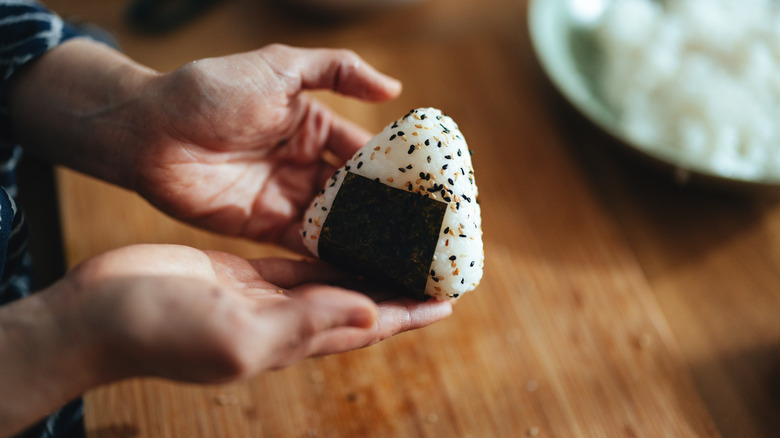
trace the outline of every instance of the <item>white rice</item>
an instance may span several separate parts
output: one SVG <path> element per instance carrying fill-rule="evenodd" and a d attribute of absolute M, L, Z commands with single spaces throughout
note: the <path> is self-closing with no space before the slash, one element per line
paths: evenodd
<path fill-rule="evenodd" d="M 719 175 L 747 179 L 760 178 L 779 179 L 780 174 L 780 5 L 776 0 L 615 0 L 595 25 L 595 35 L 604 55 L 604 61 L 598 84 L 607 104 L 619 115 L 623 130 L 632 141 L 665 155 L 676 157 Z"/>

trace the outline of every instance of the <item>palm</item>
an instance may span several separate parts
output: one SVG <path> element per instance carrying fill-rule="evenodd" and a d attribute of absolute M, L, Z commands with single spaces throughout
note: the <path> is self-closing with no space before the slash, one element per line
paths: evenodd
<path fill-rule="evenodd" d="M 171 139 L 160 147 L 149 163 L 140 163 L 142 184 L 138 188 L 139 192 L 159 208 L 177 218 L 205 228 L 231 235 L 238 235 L 254 239 L 276 241 L 281 240 L 289 233 L 288 229 L 294 226 L 312 197 L 321 177 L 332 168 L 316 156 L 306 161 L 291 160 L 280 146 L 258 143 L 255 149 L 243 150 L 222 150 L 206 148 L 196 139 L 184 143 Z M 321 145 L 287 144 L 289 148 L 311 148 L 322 149 Z"/>

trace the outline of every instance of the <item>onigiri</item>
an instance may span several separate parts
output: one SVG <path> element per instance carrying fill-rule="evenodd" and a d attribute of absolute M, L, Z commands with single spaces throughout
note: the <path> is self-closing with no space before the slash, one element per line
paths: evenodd
<path fill-rule="evenodd" d="M 477 287 L 483 275 L 484 257 L 480 206 L 470 150 L 457 124 L 436 108 L 417 108 L 390 123 L 339 169 L 331 177 L 305 213 L 301 234 L 304 243 L 312 254 L 328 262 L 384 281 L 409 295 L 423 300 L 433 297 L 441 300 L 457 298 Z"/>

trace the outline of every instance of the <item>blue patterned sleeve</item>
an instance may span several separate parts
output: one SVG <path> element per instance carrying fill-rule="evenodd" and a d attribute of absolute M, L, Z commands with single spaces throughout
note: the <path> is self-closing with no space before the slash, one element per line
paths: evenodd
<path fill-rule="evenodd" d="M 50 11 L 41 3 L 31 0 L 0 0 L 0 142 L 8 144 L 11 136 L 10 119 L 4 93 L 5 84 L 19 68 L 40 55 L 69 39 L 81 34 L 64 22 L 58 15 Z"/>
<path fill-rule="evenodd" d="M 5 87 L 9 79 L 25 64 L 65 41 L 81 34 L 40 3 L 32 0 L 0 0 L 0 273 L 0 305 L 22 298 L 30 293 L 30 282 L 31 276 L 29 255 L 26 250 L 28 237 L 24 216 L 13 200 L 16 191 L 15 172 L 21 149 L 13 144 L 10 119 L 5 96 Z M 78 398 L 20 434 L 17 438 L 40 438 L 83 437 L 83 401 Z"/>

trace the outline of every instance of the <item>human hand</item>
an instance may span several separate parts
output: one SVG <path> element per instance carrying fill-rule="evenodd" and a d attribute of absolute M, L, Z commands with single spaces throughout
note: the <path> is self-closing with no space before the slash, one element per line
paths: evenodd
<path fill-rule="evenodd" d="M 275 44 L 253 52 L 192 62 L 170 73 L 160 74 L 103 45 L 84 39 L 73 39 L 46 53 L 16 74 L 5 88 L 16 139 L 27 151 L 109 182 L 137 191 L 154 205 L 175 218 L 225 234 L 279 243 L 294 250 L 304 251 L 297 235 L 303 211 L 330 174 L 370 138 L 368 132 L 341 118 L 304 92 L 310 89 L 326 89 L 367 101 L 377 102 L 391 99 L 400 93 L 400 83 L 380 73 L 349 51 L 329 49 L 299 49 Z M 329 164 L 321 156 L 327 151 L 334 162 Z"/>
<path fill-rule="evenodd" d="M 153 376 L 187 382 L 216 383 L 245 378 L 270 369 L 282 368 L 304 358 L 342 352 L 371 345 L 395 334 L 425 326 L 448 316 L 452 306 L 447 302 L 400 299 L 376 303 L 363 294 L 324 284 L 346 280 L 345 276 L 322 263 L 281 259 L 246 260 L 222 252 L 207 252 L 176 245 L 141 245 L 122 248 L 88 260 L 47 289 L 0 308 L 0 355 L 3 359 L 3 371 L 0 375 L 0 393 L 15 403 L 0 404 L 0 436 L 13 433 L 89 389 L 119 379 L 137 376 Z"/>
<path fill-rule="evenodd" d="M 335 169 L 354 154 L 371 137 L 366 132 L 338 116 L 302 91 L 312 89 L 328 89 L 365 100 L 380 101 L 395 97 L 400 90 L 400 83 L 377 72 L 353 53 L 345 50 L 300 49 L 279 45 L 272 45 L 253 52 L 193 62 L 171 73 L 154 78 L 141 94 L 147 97 L 151 124 L 146 130 L 149 135 L 136 150 L 131 167 L 135 171 L 133 188 L 157 207 L 178 219 L 218 232 L 277 243 L 302 251 L 298 232 L 303 211 Z M 322 158 L 326 150 L 337 160 L 329 163 Z"/>
<path fill-rule="evenodd" d="M 246 260 L 226 253 L 197 250 L 189 247 L 169 245 L 140 245 L 119 249 L 88 261 L 69 273 L 64 281 L 80 303 L 77 323 L 85 337 L 100 335 L 101 355 L 121 377 L 151 375 L 170 379 L 211 383 L 247 377 L 266 370 L 284 367 L 304 358 L 348 351 L 370 345 L 399 333 L 428 325 L 449 315 L 451 311 L 450 303 L 433 300 L 424 303 L 407 299 L 397 299 L 376 304 L 364 294 L 324 284 L 346 280 L 346 276 L 323 263 L 282 259 Z"/>

